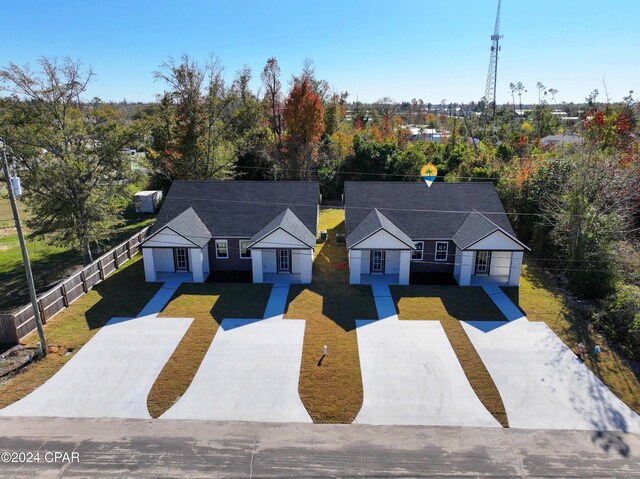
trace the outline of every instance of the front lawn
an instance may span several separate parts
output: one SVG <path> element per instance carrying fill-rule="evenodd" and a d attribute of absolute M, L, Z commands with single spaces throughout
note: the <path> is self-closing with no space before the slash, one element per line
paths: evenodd
<path fill-rule="evenodd" d="M 49 346 L 57 346 L 57 352 L 48 354 L 45 358 L 30 365 L 14 377 L 0 384 L 0 409 L 22 398 L 37 388 L 52 376 L 113 317 L 135 317 L 160 288 L 160 283 L 145 283 L 143 264 L 137 256 L 67 308 L 54 317 L 44 326 L 45 334 Z M 33 332 L 22 340 L 25 345 L 33 347 L 39 340 L 37 333 Z"/>
<path fill-rule="evenodd" d="M 147 398 L 148 409 L 152 417 L 158 417 L 173 405 L 184 393 L 191 383 L 221 323 L 224 318 L 261 318 L 264 313 L 272 287 L 268 284 L 203 283 L 205 284 L 182 284 L 158 317 L 179 317 L 194 318 L 191 325 L 156 380 Z"/>
<path fill-rule="evenodd" d="M 585 359 L 585 363 L 620 399 L 640 414 L 640 380 L 628 363 L 616 349 L 608 346 L 594 331 L 589 328 L 587 318 L 571 304 L 554 283 L 552 279 L 534 265 L 523 264 L 520 287 L 506 287 L 502 288 L 507 295 L 524 313 L 530 321 L 545 322 L 562 340 L 570 348 L 575 351 L 578 343 L 583 343 L 591 352 L 596 343 L 603 348 L 598 362 L 589 354 Z"/>
<path fill-rule="evenodd" d="M 321 209 L 318 229 L 328 231 L 328 241 L 317 246 L 313 269 L 313 282 L 309 285 L 291 285 L 285 319 L 305 319 L 306 324 L 299 384 L 299 393 L 302 401 L 315 423 L 352 423 L 362 406 L 363 391 L 358 349 L 355 319 L 377 319 L 376 309 L 370 286 L 349 286 L 347 252 L 345 244 L 336 245 L 335 234 L 344 231 L 344 209 Z M 326 343 L 329 353 L 323 359 L 323 347 Z"/>
<path fill-rule="evenodd" d="M 481 287 L 474 287 L 410 285 L 412 286 L 390 286 L 398 314 L 400 320 L 436 320 L 440 321 L 469 382 L 482 403 L 503 427 L 508 427 L 508 420 L 503 402 L 493 380 L 459 321 L 496 321 L 507 320 Z"/>

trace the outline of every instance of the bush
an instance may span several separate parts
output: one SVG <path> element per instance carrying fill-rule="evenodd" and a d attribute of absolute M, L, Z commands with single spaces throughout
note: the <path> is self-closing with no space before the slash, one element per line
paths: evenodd
<path fill-rule="evenodd" d="M 619 343 L 625 355 L 634 360 L 640 360 L 640 287 L 632 285 L 623 285 L 617 292 L 611 295 L 601 302 L 601 308 L 593 315 L 594 326 L 603 333 L 606 337 Z"/>

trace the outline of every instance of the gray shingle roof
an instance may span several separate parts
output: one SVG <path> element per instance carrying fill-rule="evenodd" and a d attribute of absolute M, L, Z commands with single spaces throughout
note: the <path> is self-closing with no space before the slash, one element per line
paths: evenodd
<path fill-rule="evenodd" d="M 154 233 L 191 207 L 213 238 L 251 238 L 275 217 L 289 208 L 315 238 L 317 226 L 317 217 L 319 193 L 319 182 L 292 181 L 288 182 L 262 181 L 174 181 L 165 199 L 156 221 L 149 232 Z"/>
<path fill-rule="evenodd" d="M 480 213 L 475 211 L 470 213 L 452 238 L 453 240 L 459 248 L 464 249 L 478 241 L 480 239 L 500 229 L 498 226 Z"/>
<path fill-rule="evenodd" d="M 415 250 L 412 239 L 408 236 L 377 209 L 373 209 L 364 219 L 347 237 L 347 247 L 350 248 L 356 245 L 371 235 L 382 229 L 394 236 L 411 248 Z"/>
<path fill-rule="evenodd" d="M 344 193 L 346 213 L 346 230 L 347 236 L 351 235 L 370 213 L 373 209 L 377 209 L 408 236 L 414 240 L 427 239 L 452 239 L 472 211 L 476 210 L 509 234 L 515 238 L 515 234 L 493 184 L 488 182 L 472 182 L 458 183 L 434 182 L 430 188 L 421 182 L 384 182 L 353 181 L 345 182 Z"/>
<path fill-rule="evenodd" d="M 200 247 L 204 247 L 211 238 L 211 234 L 196 213 L 193 208 L 190 207 L 168 222 L 165 226 L 171 229 L 180 235 L 188 239 Z"/>
<path fill-rule="evenodd" d="M 250 239 L 252 244 L 279 228 L 290 234 L 311 248 L 315 248 L 316 239 L 315 235 L 309 231 L 309 230 L 291 210 L 288 208 L 279 214 L 261 230 Z"/>

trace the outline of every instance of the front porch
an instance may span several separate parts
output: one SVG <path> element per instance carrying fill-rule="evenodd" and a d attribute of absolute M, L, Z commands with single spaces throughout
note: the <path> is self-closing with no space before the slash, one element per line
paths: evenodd
<path fill-rule="evenodd" d="M 376 274 L 361 274 L 361 284 L 368 285 L 399 285 L 399 275 L 397 274 L 382 275 Z"/>
<path fill-rule="evenodd" d="M 473 275 L 470 282 L 470 286 L 509 286 L 509 275 L 485 276 Z"/>
<path fill-rule="evenodd" d="M 297 273 L 286 274 L 280 273 L 263 273 L 262 283 L 270 283 L 275 285 L 298 284 L 302 284 L 302 278 L 301 274 Z"/>

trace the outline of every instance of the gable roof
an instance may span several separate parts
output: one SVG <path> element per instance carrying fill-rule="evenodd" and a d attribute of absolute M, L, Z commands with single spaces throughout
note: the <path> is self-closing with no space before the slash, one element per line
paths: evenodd
<path fill-rule="evenodd" d="M 516 236 L 494 186 L 489 182 L 468 182 L 460 183 L 434 182 L 431 187 L 427 187 L 421 182 L 391 182 L 347 181 L 344 188 L 346 234 L 350 236 L 375 208 L 413 240 L 433 239 L 452 239 L 474 210 L 514 239 Z M 459 237 L 462 243 L 468 243 L 472 238 L 481 239 L 479 235 L 489 227 L 474 215 Z"/>
<path fill-rule="evenodd" d="M 193 208 L 190 207 L 184 211 L 160 228 L 155 230 L 152 234 L 147 237 L 144 242 L 149 240 L 158 233 L 166 228 L 170 229 L 179 235 L 190 241 L 201 248 L 207 245 L 212 236 Z"/>
<path fill-rule="evenodd" d="M 472 211 L 467 217 L 455 234 L 452 239 L 459 248 L 464 250 L 486 237 L 497 231 L 502 231 L 517 243 L 525 248 L 530 249 L 516 238 L 516 237 L 505 231 L 482 214 L 476 211 Z"/>
<path fill-rule="evenodd" d="M 318 182 L 290 181 L 174 181 L 166 197 L 150 233 L 154 234 L 190 208 L 192 209 L 208 231 L 211 238 L 251 238 L 268 224 L 275 216 L 289 208 L 315 238 L 317 227 L 319 188 Z"/>
<path fill-rule="evenodd" d="M 308 246 L 314 249 L 316 241 L 316 237 L 300 220 L 288 207 L 286 210 L 277 215 L 274 219 L 251 238 L 251 247 L 265 237 L 277 229 L 281 229 Z"/>
<path fill-rule="evenodd" d="M 412 249 L 415 249 L 413 242 L 406 234 L 377 209 L 373 209 L 356 227 L 347 237 L 347 248 L 352 248 L 380 230 L 384 230 Z"/>

